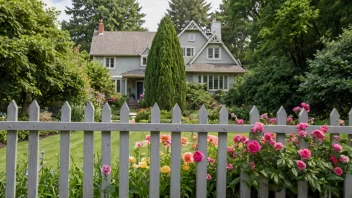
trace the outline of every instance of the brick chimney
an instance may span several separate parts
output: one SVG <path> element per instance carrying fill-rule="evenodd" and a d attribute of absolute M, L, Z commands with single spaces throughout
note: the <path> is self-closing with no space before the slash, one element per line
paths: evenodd
<path fill-rule="evenodd" d="M 215 17 L 214 19 L 213 17 L 211 24 L 211 32 L 212 34 L 216 33 L 219 37 L 221 40 L 221 22 L 216 21 Z"/>
<path fill-rule="evenodd" d="M 104 31 L 104 26 L 103 21 L 101 18 L 99 21 L 99 28 L 98 32 L 99 30 L 99 35 L 103 35 Z"/>

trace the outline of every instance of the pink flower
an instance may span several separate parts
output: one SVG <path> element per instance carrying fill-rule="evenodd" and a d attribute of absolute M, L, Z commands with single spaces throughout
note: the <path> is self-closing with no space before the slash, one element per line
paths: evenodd
<path fill-rule="evenodd" d="M 299 154 L 303 160 L 308 159 L 311 157 L 311 153 L 310 150 L 306 149 L 301 149 L 299 152 Z"/>
<path fill-rule="evenodd" d="M 292 117 L 288 117 L 287 120 L 287 121 L 290 125 L 293 121 L 293 118 Z"/>
<path fill-rule="evenodd" d="M 207 157 L 207 161 L 212 165 L 214 165 L 215 160 L 209 157 Z"/>
<path fill-rule="evenodd" d="M 229 147 L 228 145 L 227 150 L 227 152 L 231 154 L 233 153 L 234 149 L 233 147 Z"/>
<path fill-rule="evenodd" d="M 254 128 L 253 126 L 252 130 L 254 133 L 259 132 L 263 132 L 264 130 L 264 124 L 259 122 L 256 122 Z"/>
<path fill-rule="evenodd" d="M 333 149 L 337 152 L 342 152 L 342 149 L 341 145 L 337 144 L 332 144 Z"/>
<path fill-rule="evenodd" d="M 302 102 L 301 105 L 301 107 L 305 109 L 306 112 L 310 112 L 310 105 L 306 103 Z"/>
<path fill-rule="evenodd" d="M 232 157 L 235 158 L 237 157 L 237 154 L 235 153 L 233 153 Z"/>
<path fill-rule="evenodd" d="M 293 112 L 298 112 L 302 109 L 298 106 L 294 108 L 293 107 Z"/>
<path fill-rule="evenodd" d="M 325 139 L 325 135 L 322 131 L 318 130 L 314 130 L 311 134 L 314 140 L 320 139 L 318 140 L 324 140 Z"/>
<path fill-rule="evenodd" d="M 278 150 L 276 151 L 281 150 L 279 151 L 283 150 L 284 146 L 282 143 L 278 142 L 279 143 L 275 143 L 274 146 L 275 150 Z"/>
<path fill-rule="evenodd" d="M 269 121 L 271 124 L 275 124 L 277 122 L 276 118 L 270 118 Z"/>
<path fill-rule="evenodd" d="M 308 128 L 308 124 L 306 123 L 299 123 L 299 125 L 298 123 L 296 127 L 297 131 L 299 131 L 304 130 Z"/>
<path fill-rule="evenodd" d="M 333 138 L 338 141 L 340 140 L 340 137 L 337 135 L 333 135 Z"/>
<path fill-rule="evenodd" d="M 299 140 L 296 136 L 294 139 L 293 137 L 293 142 L 298 145 L 299 144 Z"/>
<path fill-rule="evenodd" d="M 335 156 L 331 155 L 330 158 L 330 159 L 333 163 L 334 164 L 336 165 L 338 162 L 337 158 Z"/>
<path fill-rule="evenodd" d="M 233 113 L 231 113 L 231 118 L 236 118 L 236 115 Z"/>
<path fill-rule="evenodd" d="M 269 142 L 274 140 L 274 134 L 270 132 L 269 133 L 265 133 L 264 135 L 264 139 L 267 141 L 269 141 Z"/>
<path fill-rule="evenodd" d="M 150 141 L 150 135 L 146 135 L 145 141 L 146 140 Z"/>
<path fill-rule="evenodd" d="M 249 152 L 254 154 L 260 151 L 261 149 L 261 147 L 259 143 L 255 140 L 254 140 L 250 142 L 249 142 L 247 146 L 247 148 Z"/>
<path fill-rule="evenodd" d="M 201 162 L 204 157 L 203 153 L 201 151 L 197 150 L 193 155 L 193 157 L 194 161 L 199 162 Z"/>
<path fill-rule="evenodd" d="M 170 140 L 166 140 L 164 143 L 164 146 L 170 146 L 171 142 Z"/>
<path fill-rule="evenodd" d="M 339 176 L 341 176 L 343 174 L 343 170 L 339 167 L 337 167 L 334 169 L 334 173 Z"/>
<path fill-rule="evenodd" d="M 239 119 L 235 122 L 237 122 L 237 124 L 242 124 L 240 125 L 244 124 L 244 120 L 243 119 Z"/>
<path fill-rule="evenodd" d="M 343 155 L 341 155 L 339 159 L 342 163 L 348 163 L 349 162 L 349 158 L 347 156 Z"/>
<path fill-rule="evenodd" d="M 272 140 L 271 142 L 270 140 L 270 145 L 275 145 L 276 142 Z"/>
<path fill-rule="evenodd" d="M 299 137 L 303 138 L 307 136 L 307 132 L 303 131 L 299 131 L 298 133 Z"/>
<path fill-rule="evenodd" d="M 247 137 L 243 142 L 243 144 L 247 144 L 249 141 L 249 139 Z"/>
<path fill-rule="evenodd" d="M 226 165 L 227 170 L 232 170 L 233 168 L 232 164 L 227 164 L 227 167 Z"/>
<path fill-rule="evenodd" d="M 111 174 L 111 167 L 108 165 L 103 165 L 101 169 L 101 172 L 106 175 L 106 176 Z"/>
<path fill-rule="evenodd" d="M 343 120 L 339 120 L 340 126 L 345 126 L 345 121 Z"/>
<path fill-rule="evenodd" d="M 235 135 L 233 139 L 235 141 L 233 142 L 239 143 L 243 141 L 243 135 L 239 134 L 238 134 L 236 135 Z"/>
<path fill-rule="evenodd" d="M 250 162 L 251 169 L 254 170 L 255 168 L 255 163 L 254 162 Z"/>
<path fill-rule="evenodd" d="M 303 161 L 299 160 L 296 161 L 299 171 L 300 170 L 306 169 L 306 165 Z"/>
<path fill-rule="evenodd" d="M 143 143 L 142 145 L 142 142 L 136 142 L 135 144 L 135 148 L 139 148 L 138 149 L 142 147 Z"/>
<path fill-rule="evenodd" d="M 210 174 L 207 174 L 207 180 L 211 180 L 212 178 Z"/>
<path fill-rule="evenodd" d="M 267 113 L 265 113 L 261 115 L 262 120 L 263 119 L 267 119 L 268 118 Z"/>
<path fill-rule="evenodd" d="M 324 125 L 325 126 L 321 126 L 320 129 L 323 133 L 329 132 L 328 131 L 328 126 Z"/>

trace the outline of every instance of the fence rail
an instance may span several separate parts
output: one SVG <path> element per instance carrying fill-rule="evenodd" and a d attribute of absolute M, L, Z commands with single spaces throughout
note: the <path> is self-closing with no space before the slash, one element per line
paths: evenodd
<path fill-rule="evenodd" d="M 171 146 L 171 183 L 170 198 L 176 198 L 180 197 L 181 142 L 181 132 L 198 132 L 198 148 L 207 158 L 207 132 L 218 132 L 218 157 L 216 183 L 216 197 L 221 198 L 226 198 L 226 169 L 227 147 L 227 133 L 249 132 L 255 122 L 259 121 L 259 110 L 254 106 L 250 113 L 250 125 L 228 125 L 228 112 L 224 106 L 219 113 L 219 124 L 208 124 L 208 113 L 203 105 L 199 112 L 198 124 L 181 124 L 181 111 L 178 105 L 173 108 L 171 124 L 160 124 L 160 110 L 156 103 L 152 109 L 151 123 L 145 124 L 129 124 L 129 108 L 125 102 L 120 111 L 120 123 L 111 123 L 111 111 L 108 104 L 104 105 L 102 113 L 102 122 L 94 123 L 94 106 L 89 102 L 85 109 L 84 122 L 71 122 L 71 109 L 68 102 L 64 103 L 61 113 L 61 122 L 39 122 L 40 107 L 36 101 L 31 104 L 29 121 L 18 121 L 18 108 L 14 100 L 8 107 L 8 121 L 0 122 L 0 130 L 8 131 L 6 158 L 6 198 L 16 198 L 17 136 L 17 130 L 30 130 L 28 153 L 28 197 L 38 197 L 38 166 L 39 130 L 60 130 L 60 163 L 59 198 L 65 198 L 69 196 L 69 183 L 68 179 L 70 163 L 70 130 L 84 130 L 83 197 L 88 198 L 93 198 L 94 144 L 94 131 L 102 131 L 102 140 L 101 144 L 102 150 L 102 164 L 111 164 L 111 132 L 119 131 L 120 136 L 119 183 L 119 198 L 129 198 L 129 174 L 128 170 L 129 146 L 129 131 L 151 131 L 151 137 L 150 183 L 149 190 L 149 197 L 159 197 L 160 169 L 160 131 L 171 132 L 173 144 Z M 276 132 L 276 141 L 285 144 L 286 133 L 291 133 L 297 130 L 295 126 L 286 126 L 287 114 L 282 106 L 277 113 L 277 125 L 271 125 L 265 126 L 265 132 Z M 333 134 L 348 134 L 349 145 L 351 146 L 352 132 L 352 109 L 349 115 L 349 126 L 339 126 L 338 121 L 340 117 L 335 108 L 330 115 L 330 121 L 329 132 Z M 204 160 L 197 164 L 196 198 L 205 198 L 207 193 L 206 184 L 207 162 Z M 250 197 L 251 190 L 245 183 L 249 176 L 241 171 L 240 198 Z M 352 175 L 347 175 L 344 181 L 344 198 L 352 198 Z M 301 180 L 298 184 L 298 197 L 303 198 L 308 197 L 308 183 Z M 269 198 L 269 190 L 264 182 L 260 182 L 258 196 L 262 198 Z M 299 115 L 299 122 L 308 122 L 308 113 L 303 109 Z M 107 180 L 102 180 L 101 189 L 105 189 L 110 183 L 110 175 Z M 286 192 L 284 188 L 281 192 L 277 192 L 275 197 L 285 197 Z M 321 126 L 308 126 L 307 133 L 319 128 Z M 101 197 L 105 196 L 101 192 Z"/>

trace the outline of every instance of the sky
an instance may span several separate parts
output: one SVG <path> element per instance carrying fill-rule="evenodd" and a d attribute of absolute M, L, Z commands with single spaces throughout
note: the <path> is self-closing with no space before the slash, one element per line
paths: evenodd
<path fill-rule="evenodd" d="M 148 28 L 149 31 L 156 31 L 157 29 L 157 25 L 165 13 L 168 8 L 168 0 L 137 0 L 142 7 L 142 8 L 141 12 L 146 14 L 145 19 L 144 17 L 145 22 L 143 26 L 147 28 Z M 71 0 L 41 0 L 45 3 L 50 7 L 54 7 L 58 10 L 61 11 L 59 18 L 60 21 L 65 20 L 69 20 L 70 16 L 66 15 L 64 11 L 66 7 L 71 7 L 72 5 Z M 212 7 L 211 11 L 215 11 L 219 8 L 219 4 L 223 1 L 221 0 L 208 0 L 206 1 L 211 2 Z"/>

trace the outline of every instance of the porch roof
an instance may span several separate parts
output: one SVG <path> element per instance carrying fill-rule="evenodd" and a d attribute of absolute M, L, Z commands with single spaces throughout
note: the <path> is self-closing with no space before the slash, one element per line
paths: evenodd
<path fill-rule="evenodd" d="M 205 64 L 194 64 L 186 65 L 185 69 L 187 73 L 188 72 L 193 72 L 212 73 L 245 73 L 246 71 L 240 65 L 218 64 L 209 64 L 203 63 Z"/>
<path fill-rule="evenodd" d="M 130 77 L 134 78 L 139 77 L 144 77 L 145 75 L 145 70 L 143 69 L 138 69 L 134 70 L 128 71 L 124 73 L 122 73 L 122 77 L 128 77 L 132 78 Z"/>

